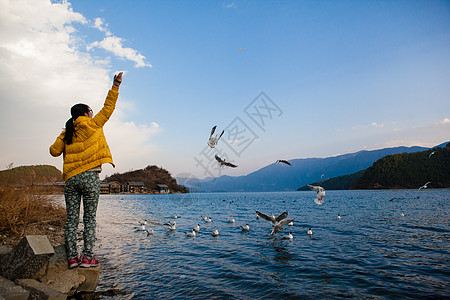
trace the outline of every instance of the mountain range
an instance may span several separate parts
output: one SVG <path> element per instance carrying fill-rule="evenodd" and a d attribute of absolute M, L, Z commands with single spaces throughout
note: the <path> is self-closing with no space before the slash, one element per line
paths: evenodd
<path fill-rule="evenodd" d="M 300 187 L 310 183 L 315 182 L 329 178 L 351 174 L 366 169 L 379 159 L 389 155 L 404 153 L 411 153 L 429 150 L 430 148 L 416 146 L 410 147 L 402 147 L 385 148 L 369 151 L 365 150 L 353 153 L 323 158 L 316 158 L 294 159 L 288 161 L 293 165 L 289 166 L 282 164 L 271 164 L 264 167 L 247 175 L 239 176 L 229 176 L 225 175 L 215 178 L 208 178 L 200 180 L 195 180 L 195 184 L 191 186 L 195 191 L 208 192 L 253 192 L 276 191 L 295 191 Z M 187 178 L 176 178 L 179 184 L 183 184 L 190 188 L 189 182 L 194 182 Z M 441 147 L 445 147 L 447 142 L 432 148 Z"/>

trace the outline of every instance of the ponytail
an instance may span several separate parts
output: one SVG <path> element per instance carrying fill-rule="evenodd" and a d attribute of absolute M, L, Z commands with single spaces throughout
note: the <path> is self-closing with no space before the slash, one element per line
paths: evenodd
<path fill-rule="evenodd" d="M 72 141 L 73 136 L 76 136 L 74 122 L 73 118 L 71 118 L 66 122 L 65 131 L 65 135 L 63 139 L 66 144 L 69 145 L 73 142 Z"/>
<path fill-rule="evenodd" d="M 71 113 L 72 117 L 66 122 L 65 131 L 65 135 L 63 139 L 66 144 L 68 145 L 72 144 L 72 141 L 73 137 L 76 137 L 75 125 L 74 124 L 75 120 L 80 116 L 84 116 L 84 115 L 89 113 L 89 109 L 91 108 L 85 104 L 75 104 L 71 109 Z"/>

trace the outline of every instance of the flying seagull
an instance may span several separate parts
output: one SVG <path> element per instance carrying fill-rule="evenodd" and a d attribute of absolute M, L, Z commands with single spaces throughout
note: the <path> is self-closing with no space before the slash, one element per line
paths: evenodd
<path fill-rule="evenodd" d="M 224 129 L 222 132 L 220 135 L 220 137 L 217 133 L 213 138 L 213 135 L 217 127 L 218 126 L 214 126 L 211 131 L 209 139 L 207 143 L 211 148 L 214 148 L 217 144 L 219 140 L 222 136 L 224 133 Z"/>
<path fill-rule="evenodd" d="M 271 234 L 272 235 L 276 234 L 278 232 L 283 230 L 284 229 L 283 226 L 284 226 L 295 220 L 294 218 L 290 218 L 286 219 L 283 219 L 276 223 L 273 227 Z"/>
<path fill-rule="evenodd" d="M 277 217 L 274 216 L 273 213 L 269 216 L 258 211 L 256 211 L 256 214 L 263 219 L 271 222 L 273 226 L 279 222 L 287 217 L 288 213 L 287 211 L 284 212 Z M 286 223 L 287 224 L 290 222 Z"/>
<path fill-rule="evenodd" d="M 175 220 L 172 224 L 172 222 L 162 224 L 164 225 L 167 225 L 171 231 L 177 230 L 176 229 L 176 223 Z"/>
<path fill-rule="evenodd" d="M 221 159 L 221 158 L 217 156 L 217 155 L 216 153 L 215 158 L 219 163 L 221 167 L 225 165 L 226 166 L 232 167 L 235 168 L 238 166 L 231 163 L 227 162 L 226 161 Z"/>
<path fill-rule="evenodd" d="M 283 163 L 287 165 L 291 166 L 291 163 L 289 161 L 285 160 L 278 160 L 277 159 L 276 164 Z"/>
<path fill-rule="evenodd" d="M 308 187 L 312 190 L 314 190 L 317 194 L 317 198 L 313 201 L 316 201 L 314 202 L 320 205 L 324 203 L 323 198 L 325 195 L 325 191 L 323 187 L 317 186 L 308 185 Z"/>
<path fill-rule="evenodd" d="M 432 182 L 428 182 L 426 183 L 422 186 L 419 188 L 419 192 L 421 189 L 424 189 L 428 187 L 426 186 Z"/>
<path fill-rule="evenodd" d="M 429 155 L 429 157 L 430 159 L 432 155 L 435 154 L 435 151 L 431 152 Z"/>

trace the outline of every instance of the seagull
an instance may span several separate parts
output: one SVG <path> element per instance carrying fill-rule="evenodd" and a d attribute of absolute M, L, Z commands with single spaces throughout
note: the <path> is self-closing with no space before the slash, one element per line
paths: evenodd
<path fill-rule="evenodd" d="M 197 225 L 193 230 L 197 232 L 201 231 L 200 230 L 200 226 L 198 223 Z"/>
<path fill-rule="evenodd" d="M 324 176 L 324 174 L 321 174 L 321 180 Z"/>
<path fill-rule="evenodd" d="M 175 221 L 172 223 L 165 223 L 162 225 L 166 225 L 170 228 L 169 229 L 173 231 L 176 230 L 176 223 Z"/>
<path fill-rule="evenodd" d="M 287 239 L 292 240 L 293 238 L 293 236 L 291 232 L 289 232 L 289 234 L 281 237 L 284 239 Z"/>
<path fill-rule="evenodd" d="M 194 229 L 193 228 L 191 232 L 185 232 L 188 237 L 195 237 L 196 235 L 196 233 Z"/>
<path fill-rule="evenodd" d="M 272 225 L 274 225 L 287 217 L 288 213 L 287 211 L 286 211 L 275 218 L 275 217 L 272 212 L 270 218 L 268 215 L 261 213 L 258 211 L 256 211 L 257 216 L 261 217 L 261 218 L 272 222 Z"/>
<path fill-rule="evenodd" d="M 249 231 L 250 230 L 249 225 L 250 224 L 247 224 L 243 226 L 241 224 L 240 226 L 242 229 L 242 231 Z"/>
<path fill-rule="evenodd" d="M 145 231 L 146 230 L 145 225 L 142 225 L 138 227 L 134 227 L 139 231 Z"/>
<path fill-rule="evenodd" d="M 151 230 L 146 230 L 147 234 L 147 236 L 153 235 L 154 233 L 153 229 L 149 229 Z"/>
<path fill-rule="evenodd" d="M 337 218 L 339 221 L 341 218 L 341 217 L 338 213 Z"/>
<path fill-rule="evenodd" d="M 139 222 L 141 226 L 142 225 L 147 225 L 147 220 L 145 219 Z"/>
<path fill-rule="evenodd" d="M 405 216 L 403 212 L 402 211 L 401 215 L 403 218 Z"/>
<path fill-rule="evenodd" d="M 211 231 L 213 237 L 214 235 L 215 237 L 219 235 L 219 232 L 217 228 L 215 230 Z"/>
<path fill-rule="evenodd" d="M 426 186 L 432 182 L 428 182 L 426 183 L 422 186 L 419 188 L 419 192 L 421 189 L 424 189 L 428 187 Z"/>
<path fill-rule="evenodd" d="M 174 218 L 175 219 L 179 218 L 178 217 L 175 213 Z"/>
<path fill-rule="evenodd" d="M 312 236 L 313 233 L 310 227 L 307 232 L 308 235 L 311 236 Z"/>
<path fill-rule="evenodd" d="M 218 126 L 214 126 L 211 131 L 211 133 L 209 139 L 207 143 L 211 148 L 214 148 L 217 144 L 219 140 L 222 136 L 224 133 L 224 129 L 220 135 L 220 137 L 217 133 L 216 136 L 213 137 L 213 135 L 217 127 Z"/>
<path fill-rule="evenodd" d="M 292 222 L 288 223 L 288 226 L 294 226 L 294 224 L 295 223 Z"/>
<path fill-rule="evenodd" d="M 434 151 L 430 153 L 429 157 L 430 159 L 432 155 L 435 154 L 435 151 Z"/>
<path fill-rule="evenodd" d="M 226 166 L 232 167 L 235 168 L 238 166 L 236 165 L 235 165 L 222 159 L 221 159 L 216 153 L 215 158 L 219 163 L 221 167 L 225 165 Z"/>
<path fill-rule="evenodd" d="M 231 218 L 226 221 L 229 223 L 235 223 L 235 218 Z"/>
<path fill-rule="evenodd" d="M 208 218 L 206 217 L 208 216 L 201 216 L 201 219 L 206 222 Z"/>
<path fill-rule="evenodd" d="M 210 223 L 212 220 L 210 216 L 208 219 L 207 217 L 204 221 L 207 223 Z"/>
<path fill-rule="evenodd" d="M 287 165 L 291 166 L 291 163 L 289 161 L 285 160 L 278 160 L 275 162 L 276 164 L 283 163 Z"/>
<path fill-rule="evenodd" d="M 282 227 L 285 226 L 287 224 L 288 224 L 294 220 L 294 218 L 290 218 L 288 219 L 284 219 L 280 221 L 274 225 L 272 230 L 271 235 L 273 235 L 280 231 L 281 231 L 285 228 Z"/>
<path fill-rule="evenodd" d="M 312 190 L 314 190 L 317 194 L 317 198 L 313 201 L 316 201 L 314 202 L 320 205 L 324 203 L 323 198 L 325 195 L 325 191 L 323 187 L 317 186 L 313 186 L 308 184 L 307 186 Z"/>

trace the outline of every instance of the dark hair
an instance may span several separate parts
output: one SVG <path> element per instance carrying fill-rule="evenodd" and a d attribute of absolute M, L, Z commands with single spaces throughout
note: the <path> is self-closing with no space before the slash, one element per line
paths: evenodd
<path fill-rule="evenodd" d="M 64 142 L 69 145 L 72 143 L 72 138 L 77 135 L 76 134 L 74 125 L 74 121 L 80 116 L 84 116 L 84 115 L 89 113 L 89 109 L 90 109 L 88 105 L 80 103 L 73 106 L 72 105 L 71 111 L 71 115 L 72 117 L 66 122 L 65 131 Z"/>

